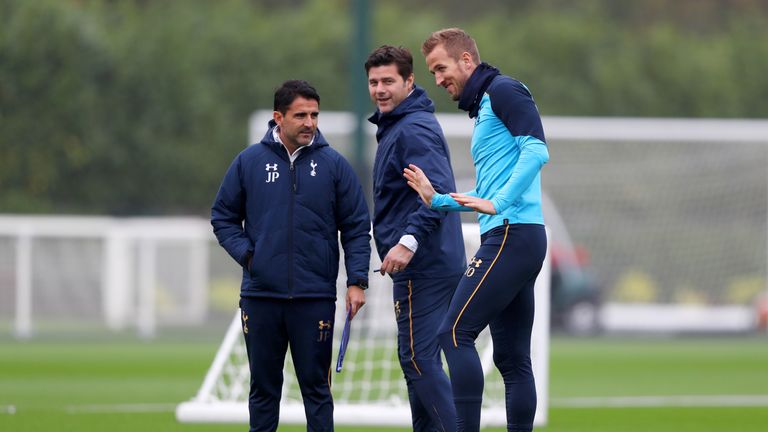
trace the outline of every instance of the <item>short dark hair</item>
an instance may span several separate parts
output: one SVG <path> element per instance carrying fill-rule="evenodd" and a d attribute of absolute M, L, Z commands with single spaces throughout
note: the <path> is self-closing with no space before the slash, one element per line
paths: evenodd
<path fill-rule="evenodd" d="M 315 88 L 305 80 L 287 80 L 275 91 L 274 98 L 274 111 L 278 111 L 284 114 L 286 113 L 288 108 L 298 96 L 306 99 L 318 101 L 317 102 L 319 106 L 320 98 Z"/>
<path fill-rule="evenodd" d="M 413 59 L 409 50 L 403 47 L 396 47 L 388 45 L 383 45 L 372 52 L 365 63 L 365 69 L 367 74 L 372 67 L 384 66 L 392 64 L 396 65 L 399 74 L 406 80 L 413 74 Z"/>

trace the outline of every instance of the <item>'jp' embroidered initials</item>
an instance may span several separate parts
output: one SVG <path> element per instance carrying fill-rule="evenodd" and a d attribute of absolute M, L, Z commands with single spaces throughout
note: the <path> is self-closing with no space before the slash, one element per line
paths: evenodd
<path fill-rule="evenodd" d="M 277 163 L 271 165 L 267 163 L 266 166 L 265 170 L 267 171 L 267 176 L 266 181 L 267 183 L 274 182 L 279 178 L 279 172 L 277 172 Z"/>

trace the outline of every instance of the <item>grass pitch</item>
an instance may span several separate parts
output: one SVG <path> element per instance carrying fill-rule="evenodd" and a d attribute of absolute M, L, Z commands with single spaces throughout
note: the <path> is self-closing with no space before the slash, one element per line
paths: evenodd
<path fill-rule="evenodd" d="M 768 422 L 768 337 L 761 335 L 752 337 L 665 339 L 553 339 L 551 347 L 549 421 L 547 426 L 536 430 L 549 432 L 612 431 L 699 432 L 728 430 L 742 432 L 764 431 Z M 204 432 L 247 431 L 246 425 L 180 424 L 176 422 L 173 411 L 177 403 L 187 400 L 196 393 L 218 346 L 218 341 L 186 342 L 159 340 L 148 343 L 137 341 L 52 342 L 35 340 L 27 343 L 0 339 L 0 431 L 18 432 L 50 430 L 87 432 L 94 431 L 189 431 Z M 287 432 L 304 431 L 304 426 L 286 426 L 279 429 Z M 374 430 L 370 428 L 337 427 L 342 432 Z M 376 429 L 382 431 L 399 431 L 407 429 Z"/>

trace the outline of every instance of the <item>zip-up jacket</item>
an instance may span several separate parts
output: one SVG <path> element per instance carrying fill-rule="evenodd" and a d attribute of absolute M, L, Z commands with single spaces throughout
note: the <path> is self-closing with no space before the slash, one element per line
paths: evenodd
<path fill-rule="evenodd" d="M 338 152 L 331 148 L 318 129 L 312 144 L 300 150 L 297 159 L 292 163 L 284 146 L 273 138 L 274 121 L 270 121 L 269 129 L 261 141 L 243 150 L 234 160 L 227 171 L 212 207 L 211 223 L 219 243 L 243 268 L 241 297 L 296 298 L 336 298 L 336 283 L 339 266 L 339 238 L 344 250 L 348 285 L 367 284 L 370 254 L 370 219 L 362 188 L 351 166 Z M 252 257 L 251 267 L 247 269 L 248 257 Z"/>
<path fill-rule="evenodd" d="M 467 81 L 459 100 L 459 108 L 468 112 L 470 117 L 476 119 L 471 142 L 471 152 L 476 171 L 476 188 L 464 194 L 491 200 L 496 211 L 496 215 L 478 214 L 481 234 L 505 223 L 516 224 L 544 224 L 541 202 L 541 190 L 540 169 L 550 159 L 538 110 L 530 92 L 524 84 L 512 78 L 500 74 L 497 69 L 485 63 L 481 63 Z M 448 211 L 474 211 L 460 205 L 448 195 L 436 194 L 432 201 L 432 208 Z"/>
<path fill-rule="evenodd" d="M 408 186 L 403 176 L 403 169 L 412 163 L 420 167 L 426 174 L 437 191 L 445 193 L 456 190 L 449 152 L 442 130 L 434 115 L 434 104 L 422 88 L 416 86 L 411 94 L 389 113 L 376 112 L 368 120 L 378 126 L 376 135 L 378 143 L 373 172 L 374 211 L 373 224 L 374 238 L 379 256 L 383 260 L 390 249 L 397 244 L 402 236 L 408 234 L 413 235 L 418 242 L 417 251 L 404 271 L 394 274 L 392 278 L 396 281 L 411 279 L 446 277 L 460 274 L 465 270 L 466 262 L 460 217 L 457 213 L 449 213 L 432 210 L 422 204 L 417 193 Z"/>

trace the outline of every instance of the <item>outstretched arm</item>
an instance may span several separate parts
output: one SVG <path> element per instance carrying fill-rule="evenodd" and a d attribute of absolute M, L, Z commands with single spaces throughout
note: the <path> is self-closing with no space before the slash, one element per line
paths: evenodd
<path fill-rule="evenodd" d="M 420 197 L 427 207 L 431 207 L 433 197 L 436 193 L 436 192 L 431 183 L 422 170 L 417 166 L 413 164 L 409 164 L 409 166 L 404 169 L 404 176 L 406 179 L 407 183 Z"/>
<path fill-rule="evenodd" d="M 474 211 L 475 209 L 465 206 L 454 198 L 454 196 L 467 197 L 477 197 L 475 190 L 459 194 L 455 193 L 447 194 L 441 194 L 436 192 L 430 181 L 421 169 L 412 163 L 404 170 L 403 174 L 409 186 L 417 192 L 424 203 L 429 207 L 436 210 L 447 211 Z"/>
<path fill-rule="evenodd" d="M 449 195 L 460 205 L 464 207 L 478 212 L 493 215 L 497 214 L 493 204 L 492 201 L 475 196 L 466 194 L 452 193 Z"/>

